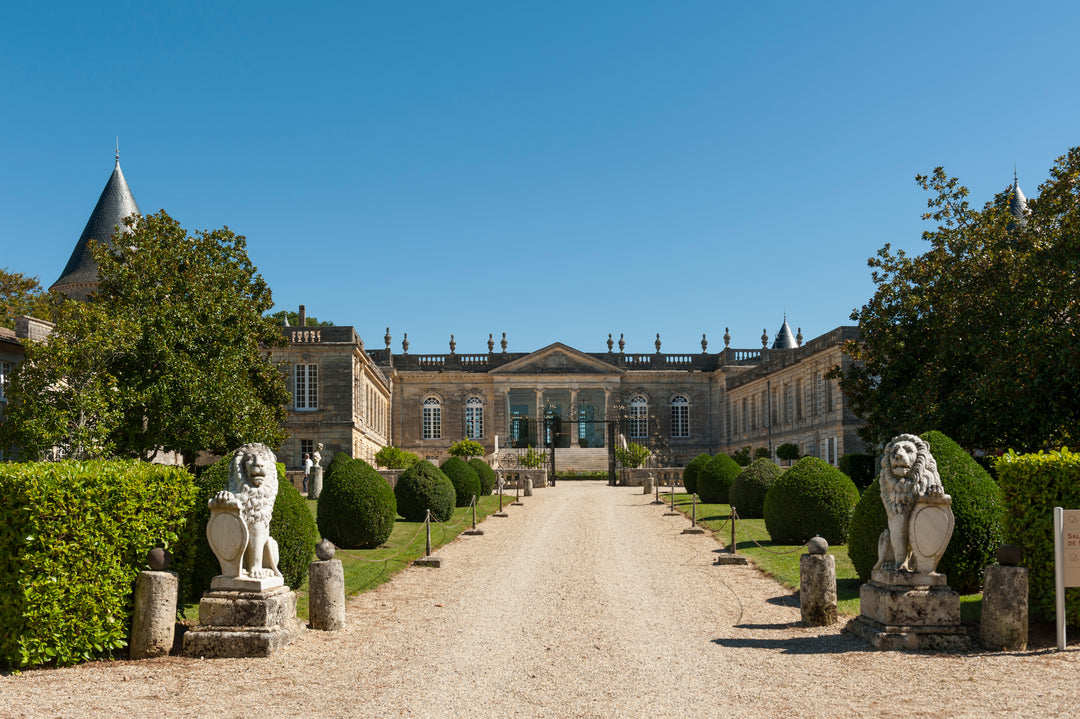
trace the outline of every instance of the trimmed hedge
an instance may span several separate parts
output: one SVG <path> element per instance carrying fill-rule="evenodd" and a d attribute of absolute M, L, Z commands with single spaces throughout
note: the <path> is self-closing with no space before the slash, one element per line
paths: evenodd
<path fill-rule="evenodd" d="M 951 506 L 955 519 L 953 537 L 936 571 L 946 574 L 951 588 L 963 594 L 978 592 L 986 566 L 994 561 L 994 555 L 1003 538 L 1001 499 L 998 486 L 970 455 L 945 435 L 936 430 L 919 435 L 927 442 L 936 461 L 945 493 L 951 496 Z M 887 526 L 887 516 L 880 497 L 880 482 L 875 479 L 863 494 L 853 517 L 848 552 L 853 565 L 862 581 L 868 580 L 873 566 L 877 560 L 877 544 L 881 533 Z"/>
<path fill-rule="evenodd" d="M 729 494 L 730 503 L 738 513 L 739 517 L 747 519 L 763 517 L 765 497 L 769 488 L 783 470 L 769 459 L 757 459 L 739 473 L 732 484 Z"/>
<path fill-rule="evenodd" d="M 287 585 L 295 589 L 300 587 L 305 580 L 318 538 L 316 523 L 306 505 L 306 500 L 285 478 L 284 464 L 277 463 L 279 486 L 270 524 L 270 535 L 277 541 L 279 550 L 279 568 Z M 181 574 L 181 596 L 196 602 L 209 587 L 212 579 L 220 573 L 220 564 L 209 545 L 205 531 L 209 518 L 208 500 L 216 493 L 227 488 L 232 452 L 204 470 L 196 481 L 198 494 L 193 512 L 189 538 L 192 556 L 192 566 L 186 582 Z"/>
<path fill-rule="evenodd" d="M 861 491 L 868 487 L 877 475 L 879 465 L 875 455 L 864 453 L 848 453 L 840 457 L 838 465 L 840 470 L 849 476 Z"/>
<path fill-rule="evenodd" d="M 401 474 L 394 488 L 399 515 L 411 522 L 425 521 L 427 509 L 431 510 L 432 518 L 441 522 L 448 521 L 452 516 L 454 509 L 456 492 L 451 481 L 442 471 L 426 460 L 422 460 L 408 468 Z"/>
<path fill-rule="evenodd" d="M 480 480 L 475 470 L 463 459 L 457 456 L 451 456 L 440 466 L 440 470 L 448 477 L 454 486 L 455 494 L 455 507 L 465 507 L 471 504 L 473 496 L 480 497 Z"/>
<path fill-rule="evenodd" d="M 387 445 L 379 450 L 375 455 L 374 459 L 379 466 L 388 469 L 404 469 L 419 461 L 419 457 L 415 454 L 393 446 Z"/>
<path fill-rule="evenodd" d="M 335 453 L 329 464 L 324 471 L 323 479 L 324 487 L 330 480 L 337 469 L 351 461 L 352 457 L 346 452 L 343 451 Z"/>
<path fill-rule="evenodd" d="M 1054 543 L 1053 534 L 1053 508 L 1059 506 L 1068 509 L 1080 509 L 1080 454 L 1063 449 L 1055 452 L 1020 455 L 1010 452 L 1001 457 L 997 464 L 998 477 L 1003 496 L 1005 534 L 1008 541 L 1019 545 L 1022 550 L 1022 564 L 1030 569 L 1029 598 L 1032 617 L 1051 621 L 1055 616 Z M 1074 627 L 1080 625 L 1080 588 L 1066 588 L 1066 622 Z"/>
<path fill-rule="evenodd" d="M 194 503 L 196 492 L 192 476 L 183 468 L 128 461 L 0 463 L 0 665 L 17 668 L 43 664 L 68 665 L 104 656 L 127 645 L 134 603 L 134 583 L 150 549 L 160 546 L 175 552 Z"/>
<path fill-rule="evenodd" d="M 397 503 L 393 490 L 385 479 L 373 468 L 363 460 L 353 459 L 338 467 L 331 479 L 325 483 L 317 502 L 317 524 L 320 535 L 339 547 L 349 549 L 368 549 L 377 547 L 388 539 L 393 530 L 397 515 Z"/>
<path fill-rule="evenodd" d="M 815 457 L 803 457 L 774 481 L 766 494 L 763 513 L 767 531 L 774 542 L 789 545 L 803 544 L 816 535 L 820 535 L 831 544 L 844 544 L 847 540 L 852 511 L 859 500 L 859 492 L 850 478 L 825 461 Z"/>
<path fill-rule="evenodd" d="M 703 502 L 713 504 L 727 504 L 729 499 L 729 491 L 734 480 L 742 470 L 742 467 L 726 454 L 720 452 L 700 469 L 697 478 L 697 493 Z"/>
<path fill-rule="evenodd" d="M 497 478 L 494 471 L 483 459 L 477 458 L 471 458 L 468 463 L 477 473 L 480 483 L 480 496 L 486 496 L 492 494 L 497 483 Z"/>
<path fill-rule="evenodd" d="M 690 494 L 698 492 L 698 479 L 701 470 L 712 458 L 708 453 L 702 453 L 691 460 L 684 469 L 683 476 L 683 483 L 685 491 Z"/>

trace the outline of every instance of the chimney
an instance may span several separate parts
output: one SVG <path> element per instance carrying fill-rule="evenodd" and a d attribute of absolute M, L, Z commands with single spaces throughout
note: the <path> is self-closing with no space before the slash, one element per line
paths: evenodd
<path fill-rule="evenodd" d="M 301 327 L 306 327 L 306 311 L 304 305 L 300 305 L 299 310 L 298 325 Z"/>

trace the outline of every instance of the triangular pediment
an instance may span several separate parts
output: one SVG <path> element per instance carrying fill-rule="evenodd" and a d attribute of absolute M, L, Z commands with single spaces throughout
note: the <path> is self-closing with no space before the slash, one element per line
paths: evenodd
<path fill-rule="evenodd" d="M 492 370 L 490 374 L 623 374 L 625 370 L 560 343 L 555 343 L 527 355 L 516 359 L 496 369 Z"/>

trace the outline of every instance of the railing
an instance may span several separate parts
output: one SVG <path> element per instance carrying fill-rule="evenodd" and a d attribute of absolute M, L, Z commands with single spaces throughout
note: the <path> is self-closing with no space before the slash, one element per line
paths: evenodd
<path fill-rule="evenodd" d="M 664 362 L 669 366 L 687 366 L 693 363 L 695 355 L 685 354 L 676 354 L 672 355 L 664 355 Z"/>
<path fill-rule="evenodd" d="M 416 361 L 420 367 L 442 367 L 445 363 L 446 355 L 415 355 Z"/>
<path fill-rule="evenodd" d="M 487 366 L 488 362 L 488 355 L 484 354 L 477 354 L 473 355 L 457 355 L 460 359 L 460 363 L 462 367 L 480 367 Z"/>
<path fill-rule="evenodd" d="M 759 349 L 752 350 L 740 349 L 730 349 L 724 350 L 731 354 L 731 359 L 734 361 L 744 361 L 761 359 L 762 357 L 763 350 Z"/>

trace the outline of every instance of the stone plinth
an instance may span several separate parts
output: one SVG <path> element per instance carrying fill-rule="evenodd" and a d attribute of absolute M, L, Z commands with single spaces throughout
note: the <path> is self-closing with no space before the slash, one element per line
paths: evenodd
<path fill-rule="evenodd" d="M 1026 649 L 1028 638 L 1028 615 L 1029 569 L 1025 567 L 991 565 L 986 568 L 980 625 L 980 643 L 984 648 L 995 651 L 1020 651 Z"/>
<path fill-rule="evenodd" d="M 835 564 L 835 556 L 826 554 L 805 554 L 800 557 L 800 586 L 799 593 L 802 622 L 808 626 L 828 626 L 837 622 L 837 598 Z"/>
<path fill-rule="evenodd" d="M 309 478 L 308 489 L 308 499 L 318 499 L 321 493 L 323 485 L 323 474 L 324 468 L 317 464 L 312 467 Z"/>
<path fill-rule="evenodd" d="M 133 660 L 167 655 L 171 649 L 175 638 L 175 632 L 178 580 L 177 573 L 170 571 L 141 571 L 136 583 L 135 600 L 130 655 Z"/>
<path fill-rule="evenodd" d="M 304 628 L 296 618 L 296 596 L 286 585 L 266 592 L 251 592 L 211 590 L 204 594 L 199 607 L 199 626 L 190 629 L 184 636 L 184 654 L 188 656 L 214 658 L 265 657 L 286 646 L 299 637 Z"/>
<path fill-rule="evenodd" d="M 312 562 L 309 566 L 309 626 L 313 629 L 328 631 L 338 631 L 345 628 L 345 591 L 343 569 L 341 560 L 331 559 L 329 560 Z"/>
<path fill-rule="evenodd" d="M 947 586 L 945 576 L 940 574 L 921 574 L 902 572 L 883 572 L 879 570 L 870 581 L 862 586 L 860 592 L 861 615 L 847 624 L 845 630 L 858 636 L 876 649 L 887 650 L 912 649 L 925 649 L 945 651 L 960 651 L 970 649 L 970 640 L 960 622 L 960 603 L 958 593 Z M 879 581 L 878 577 L 892 579 L 887 583 Z M 935 584 L 917 584 L 925 579 Z"/>

